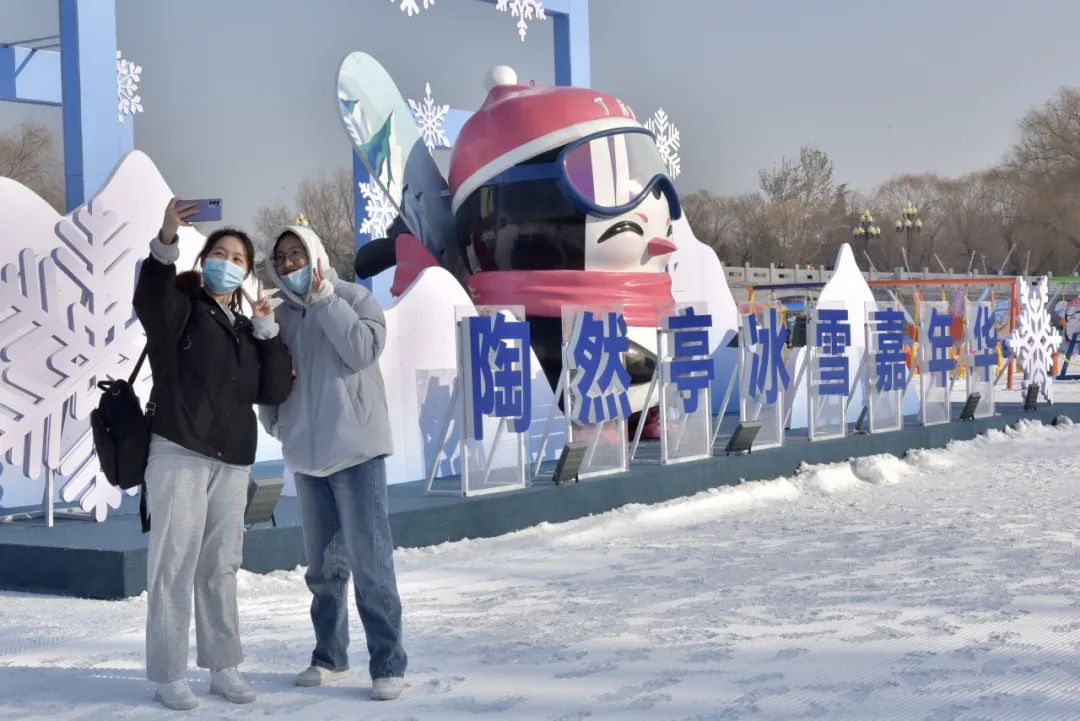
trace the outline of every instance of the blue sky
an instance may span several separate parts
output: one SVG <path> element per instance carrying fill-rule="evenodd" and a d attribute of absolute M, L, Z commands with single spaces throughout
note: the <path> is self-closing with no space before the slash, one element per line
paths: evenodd
<path fill-rule="evenodd" d="M 755 189 L 758 170 L 796 153 L 802 143 L 815 143 L 835 159 L 836 179 L 864 192 L 896 173 L 930 171 L 956 175 L 996 163 L 1016 134 L 1016 123 L 1032 105 L 1046 101 L 1060 86 L 1080 82 L 1079 3 L 1074 0 L 907 0 L 591 0 L 593 86 L 618 94 L 643 117 L 662 106 L 680 128 L 684 171 L 675 183 L 684 194 L 703 187 L 723 194 Z M 494 64 L 512 64 L 522 79 L 551 83 L 551 22 L 531 22 L 527 42 L 521 43 L 510 18 L 478 0 L 437 0 L 434 7 L 409 19 L 389 0 L 117 0 L 119 44 L 125 55 L 144 66 L 141 94 L 146 111 L 136 118 L 136 146 L 150 154 L 179 195 L 224 197 L 227 221 L 248 226 L 257 206 L 291 198 L 298 182 L 311 175 L 349 166 L 351 149 L 336 114 L 334 83 L 339 62 L 350 51 L 367 50 L 388 68 L 408 96 L 421 97 L 428 81 L 437 100 L 470 109 L 483 101 L 482 75 Z M 0 41 L 56 33 L 56 3 L 52 0 L 0 0 Z M 0 102 L 0 130 L 31 118 L 60 131 L 60 110 Z"/>

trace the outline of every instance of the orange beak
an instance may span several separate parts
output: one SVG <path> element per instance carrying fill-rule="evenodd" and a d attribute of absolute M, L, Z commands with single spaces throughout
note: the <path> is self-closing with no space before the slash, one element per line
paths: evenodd
<path fill-rule="evenodd" d="M 649 256 L 656 257 L 668 254 L 674 252 L 677 248 L 673 241 L 667 238 L 659 237 L 654 237 L 647 245 L 646 251 Z"/>

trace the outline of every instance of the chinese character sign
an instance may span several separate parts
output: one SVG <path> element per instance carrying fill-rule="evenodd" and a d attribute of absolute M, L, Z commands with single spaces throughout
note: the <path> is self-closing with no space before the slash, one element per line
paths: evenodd
<path fill-rule="evenodd" d="M 715 371 L 709 352 L 708 339 L 709 329 L 712 324 L 712 317 L 708 314 L 696 314 L 693 307 L 688 307 L 680 314 L 667 318 L 666 323 L 667 329 L 673 334 L 673 351 L 670 371 L 672 380 L 682 399 L 684 413 L 688 415 L 696 413 L 702 391 L 708 392 Z"/>
<path fill-rule="evenodd" d="M 483 417 L 488 416 L 513 420 L 513 429 L 520 434 L 529 428 L 531 415 L 531 374 L 530 331 L 528 322 L 508 320 L 501 312 L 491 315 L 467 317 L 469 387 L 471 402 L 470 435 L 477 440 L 483 439 Z"/>
<path fill-rule="evenodd" d="M 905 316 L 901 307 L 897 306 L 872 310 L 870 314 L 871 331 L 876 342 L 871 342 L 868 346 L 871 350 L 871 360 L 874 371 L 874 390 L 879 393 L 906 390 L 908 379 L 908 372 L 904 348 L 905 326 Z"/>
<path fill-rule="evenodd" d="M 951 407 L 950 394 L 952 382 L 950 376 L 958 364 L 954 355 L 954 339 L 952 333 L 954 319 L 947 302 L 924 302 L 920 304 L 919 363 L 921 398 L 921 421 L 924 426 L 951 422 Z"/>
<path fill-rule="evenodd" d="M 818 396 L 848 396 L 850 391 L 850 377 L 848 359 L 844 351 L 852 344 L 852 335 L 847 308 L 829 309 L 820 307 L 816 312 L 816 317 L 814 338 L 817 376 L 816 380 Z"/>
<path fill-rule="evenodd" d="M 876 433 L 900 430 L 904 426 L 903 401 L 910 377 L 905 343 L 908 318 L 902 306 L 897 302 L 867 303 L 866 345 L 868 352 L 868 390 L 867 405 L 870 433 Z"/>
<path fill-rule="evenodd" d="M 787 388 L 790 383 L 790 378 L 783 359 L 783 349 L 788 337 L 788 328 L 780 321 L 778 308 L 768 308 L 766 315 L 768 322 L 763 324 L 758 322 L 756 315 L 752 314 L 745 316 L 752 356 L 752 361 L 749 376 L 748 395 L 756 401 L 763 392 L 766 403 L 770 405 L 776 402 L 781 391 Z"/>
<path fill-rule="evenodd" d="M 572 421 L 579 425 L 593 424 L 629 416 L 631 411 L 627 391 L 632 381 L 623 364 L 622 354 L 629 350 L 626 320 L 622 313 L 614 312 L 597 313 L 593 311 L 583 311 L 576 316 L 567 352 L 567 368 L 570 372 L 569 387 L 572 400 Z"/>
<path fill-rule="evenodd" d="M 990 303 L 979 302 L 976 306 L 974 314 L 974 321 L 971 325 L 969 339 L 973 370 L 980 379 L 985 382 L 991 380 L 993 371 L 997 364 L 997 349 L 999 340 L 996 328 L 994 315 Z"/>
<path fill-rule="evenodd" d="M 992 416 L 995 410 L 994 385 L 1000 338 L 997 330 L 995 314 L 992 302 L 986 301 L 966 303 L 966 390 L 969 398 L 978 393 L 979 398 L 972 417 L 981 418 Z"/>
<path fill-rule="evenodd" d="M 808 397 L 808 433 L 811 441 L 841 437 L 847 435 L 847 403 L 851 388 L 851 374 L 848 350 L 854 343 L 848 308 L 839 305 L 818 304 L 809 315 L 808 364 L 809 381 L 806 385 Z"/>
<path fill-rule="evenodd" d="M 928 363 L 926 371 L 933 379 L 939 387 L 947 387 L 949 383 L 949 375 L 955 368 L 957 364 L 951 353 L 954 343 L 951 333 L 953 322 L 952 315 L 946 310 L 939 310 L 935 305 L 931 306 L 928 321 L 928 326 L 925 330 Z"/>
<path fill-rule="evenodd" d="M 715 373 L 709 346 L 709 335 L 712 319 L 705 303 L 679 305 L 674 314 L 665 316 L 657 337 L 657 345 L 661 366 L 660 380 L 661 464 L 676 463 L 710 457 L 712 445 L 712 419 L 710 409 L 710 385 Z"/>

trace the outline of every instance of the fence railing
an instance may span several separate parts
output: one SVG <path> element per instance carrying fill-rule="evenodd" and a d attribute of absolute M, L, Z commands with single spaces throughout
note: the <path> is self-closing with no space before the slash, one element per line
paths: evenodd
<path fill-rule="evenodd" d="M 830 269 L 801 266 L 790 268 L 771 266 L 765 267 L 746 266 L 724 266 L 728 283 L 730 287 L 786 284 L 824 283 L 831 279 L 834 271 Z M 962 274 L 933 273 L 926 269 L 920 272 L 909 272 L 901 267 L 891 272 L 872 270 L 862 272 L 868 280 L 908 280 L 946 278 L 955 277 Z M 969 275 L 985 277 L 982 273 L 977 274 L 973 272 Z"/>

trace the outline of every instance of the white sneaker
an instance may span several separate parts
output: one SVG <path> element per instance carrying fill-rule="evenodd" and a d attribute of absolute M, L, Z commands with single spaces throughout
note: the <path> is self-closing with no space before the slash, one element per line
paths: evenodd
<path fill-rule="evenodd" d="M 350 675 L 349 670 L 335 671 L 326 668 L 312 665 L 297 675 L 294 681 L 296 686 L 305 687 L 315 687 L 327 685 L 334 683 L 343 679 Z"/>
<path fill-rule="evenodd" d="M 198 698 L 193 693 L 185 679 L 157 684 L 155 694 L 155 700 L 167 707 L 174 710 L 192 710 L 199 706 Z"/>
<path fill-rule="evenodd" d="M 238 704 L 250 703 L 256 700 L 256 694 L 242 678 L 239 673 L 237 667 L 229 667 L 229 668 L 213 670 L 211 674 L 211 681 L 210 690 L 212 694 L 220 695 L 230 702 Z"/>
<path fill-rule="evenodd" d="M 405 679 L 402 677 L 384 677 L 373 680 L 371 695 L 372 699 L 377 700 L 393 700 L 398 698 L 401 694 L 405 686 Z"/>

